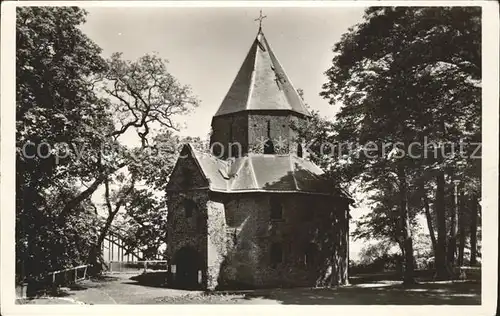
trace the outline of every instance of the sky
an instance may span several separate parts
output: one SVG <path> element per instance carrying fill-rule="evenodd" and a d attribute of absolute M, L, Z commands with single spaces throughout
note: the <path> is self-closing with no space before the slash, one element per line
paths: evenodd
<path fill-rule="evenodd" d="M 301 8 L 138 8 L 118 8 L 88 7 L 87 22 L 80 28 L 103 49 L 103 56 L 108 57 L 115 52 L 122 52 L 125 59 L 134 60 L 148 53 L 156 52 L 160 57 L 169 60 L 168 71 L 182 83 L 190 85 L 194 93 L 201 102 L 199 107 L 192 113 L 177 122 L 183 126 L 180 135 L 206 138 L 210 129 L 211 118 L 216 112 L 236 75 L 258 32 L 258 22 L 253 20 L 258 17 L 260 9 L 266 17 L 262 23 L 262 28 L 270 45 L 296 89 L 303 89 L 306 103 L 314 110 L 319 111 L 322 116 L 333 118 L 339 105 L 331 105 L 319 95 L 322 86 L 326 81 L 325 71 L 330 67 L 333 56 L 332 47 L 350 27 L 361 21 L 364 9 L 360 7 Z M 351 242 L 350 257 L 356 257 L 365 241 Z M 362 204 L 350 213 L 355 220 L 367 212 L 367 206 Z M 102 189 L 95 193 L 102 198 Z"/>
<path fill-rule="evenodd" d="M 183 126 L 180 132 L 183 136 L 206 137 L 210 129 L 211 118 L 215 114 L 237 73 L 258 31 L 258 23 L 254 19 L 258 17 L 260 8 L 170 8 L 166 7 L 154 8 L 117 8 L 89 7 L 87 21 L 81 29 L 103 49 L 103 56 L 108 57 L 115 52 L 122 52 L 125 59 L 134 60 L 148 53 L 156 52 L 159 56 L 168 60 L 168 71 L 183 84 L 188 84 L 201 102 L 199 107 L 192 113 L 177 122 Z M 268 42 L 296 88 L 303 89 L 306 102 L 324 116 L 333 117 L 338 108 L 319 96 L 322 86 L 326 81 L 325 71 L 330 67 L 333 56 L 332 47 L 350 27 L 361 21 L 364 7 L 346 7 L 312 8 L 262 8 L 263 14 L 268 17 L 263 20 L 262 26 Z"/>

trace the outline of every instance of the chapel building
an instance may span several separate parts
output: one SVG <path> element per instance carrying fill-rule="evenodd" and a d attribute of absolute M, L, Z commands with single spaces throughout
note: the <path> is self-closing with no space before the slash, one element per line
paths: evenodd
<path fill-rule="evenodd" d="M 231 86 L 212 120 L 211 153 L 198 152 L 189 144 L 184 145 L 167 186 L 168 204 L 168 234 L 169 284 L 181 288 L 196 289 L 253 288 L 311 286 L 333 286 L 347 283 L 348 257 L 348 223 L 350 198 L 325 178 L 321 169 L 307 158 L 307 154 L 294 129 L 295 124 L 310 117 L 305 105 L 272 50 L 260 27 L 258 33 Z"/>

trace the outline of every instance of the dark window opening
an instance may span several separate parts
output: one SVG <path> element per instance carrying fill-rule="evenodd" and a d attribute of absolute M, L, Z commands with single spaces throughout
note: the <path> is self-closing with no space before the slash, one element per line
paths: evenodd
<path fill-rule="evenodd" d="M 221 153 L 222 155 L 223 149 L 222 151 L 222 146 L 219 145 L 221 144 L 216 142 L 211 145 L 211 150 L 213 155 L 217 157 L 220 157 Z"/>
<path fill-rule="evenodd" d="M 237 144 L 232 144 L 230 148 L 230 153 L 228 154 L 232 157 L 237 158 L 239 157 L 242 150 L 241 146 L 238 142 Z"/>
<path fill-rule="evenodd" d="M 278 264 L 282 263 L 283 259 L 283 252 L 282 245 L 279 243 L 273 243 L 271 246 L 270 257 L 271 261 L 271 265 L 274 267 Z"/>
<path fill-rule="evenodd" d="M 273 142 L 269 139 L 268 139 L 265 144 L 264 147 L 264 154 L 275 154 L 275 151 Z"/>
<path fill-rule="evenodd" d="M 314 265 L 316 261 L 317 250 L 316 249 L 316 245 L 312 243 L 308 243 L 310 244 L 306 245 L 304 253 L 304 265 L 309 268 L 314 266 Z"/>
<path fill-rule="evenodd" d="M 297 156 L 299 157 L 303 157 L 303 149 L 301 144 L 298 144 L 297 147 Z"/>
<path fill-rule="evenodd" d="M 283 218 L 282 209 L 282 205 L 281 201 L 277 198 L 275 197 L 271 197 L 270 202 L 271 209 L 270 210 L 270 218 L 273 220 L 279 220 Z"/>
<path fill-rule="evenodd" d="M 192 200 L 186 199 L 188 200 L 184 200 L 184 205 L 185 217 L 188 218 L 192 217 L 194 208 L 195 208 L 195 202 Z"/>

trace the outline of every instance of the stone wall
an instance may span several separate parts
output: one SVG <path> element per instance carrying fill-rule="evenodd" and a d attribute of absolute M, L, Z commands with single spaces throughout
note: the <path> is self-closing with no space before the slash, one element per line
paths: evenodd
<path fill-rule="evenodd" d="M 264 153 L 263 140 L 271 139 L 273 141 L 276 154 L 297 154 L 298 142 L 296 138 L 296 133 L 292 128 L 293 122 L 302 119 L 290 112 L 278 111 L 248 111 L 250 112 L 232 114 L 213 118 L 212 125 L 211 144 L 215 151 L 219 146 L 212 145 L 216 142 L 224 145 L 224 155 L 219 156 L 223 158 L 228 157 L 230 143 L 237 143 L 241 144 L 241 155 L 245 155 L 249 152 L 254 153 Z M 285 146 L 279 146 L 278 141 L 280 138 Z M 268 133 L 268 123 L 269 125 L 269 136 Z M 213 153 L 218 156 L 218 152 Z M 235 151 L 233 150 L 233 156 Z"/>
<path fill-rule="evenodd" d="M 236 113 L 230 115 L 214 117 L 212 121 L 212 132 L 210 142 L 211 147 L 214 151 L 213 154 L 218 157 L 222 158 L 233 157 L 246 154 L 248 151 L 248 117 L 246 113 Z M 234 146 L 230 145 L 237 142 L 241 146 L 241 150 Z M 217 150 L 221 150 L 221 146 L 213 144 L 216 142 L 221 144 L 223 149 L 222 153 L 217 152 Z"/>
<path fill-rule="evenodd" d="M 201 264 L 204 268 L 202 272 L 203 287 L 208 289 L 242 287 L 333 286 L 347 283 L 348 247 L 348 236 L 347 205 L 340 200 L 318 195 L 257 193 L 251 194 L 218 194 L 200 190 L 194 191 L 179 192 L 169 197 L 168 240 L 168 257 L 173 260 L 177 251 L 186 246 L 194 248 L 200 255 L 203 260 Z M 270 219 L 270 198 L 274 195 L 282 198 L 282 219 Z M 271 260 L 271 247 L 273 243 L 280 243 L 284 254 L 282 262 L 273 266 Z M 186 199 L 194 200 L 196 207 L 191 217 L 186 218 L 183 201 Z M 314 256 L 308 258 L 313 264 L 305 262 L 307 248 L 311 245 L 317 246 Z"/>
<path fill-rule="evenodd" d="M 344 285 L 348 283 L 348 215 L 349 211 L 347 201 L 345 200 L 337 200 L 338 209 L 330 213 L 324 213 L 320 224 L 318 223 L 314 242 L 320 246 L 320 257 L 321 266 L 318 266 L 318 276 L 316 286 L 331 286 Z"/>
<path fill-rule="evenodd" d="M 347 259 L 348 246 L 347 204 L 342 200 L 319 195 L 303 194 L 256 193 L 234 194 L 209 192 L 206 182 L 192 157 L 188 156 L 179 160 L 172 174 L 168 193 L 168 257 L 175 264 L 175 255 L 182 247 L 190 247 L 198 253 L 201 259 L 203 287 L 207 288 L 243 286 L 248 287 L 334 285 L 347 283 Z M 270 200 L 272 196 L 282 199 L 282 219 L 271 219 L 271 205 Z M 275 266 L 271 265 L 271 247 L 272 243 L 280 243 L 283 253 L 283 261 Z M 317 246 L 313 267 L 304 262 L 306 249 L 310 243 Z M 184 201 L 191 200 L 195 206 L 190 217 L 186 216 Z M 189 187 L 182 186 L 186 173 L 190 175 Z"/>
<path fill-rule="evenodd" d="M 207 213 L 208 217 L 207 228 L 207 279 L 206 283 L 208 289 L 215 289 L 217 285 L 217 281 L 219 276 L 220 268 L 227 252 L 227 246 L 226 225 L 224 204 L 211 194 L 211 198 L 207 203 Z"/>
<path fill-rule="evenodd" d="M 200 264 L 203 268 L 202 273 L 203 283 L 206 283 L 207 249 L 207 214 L 208 190 L 195 190 L 182 192 L 169 193 L 167 228 L 168 234 L 167 238 L 168 242 L 167 251 L 169 261 L 175 264 L 175 255 L 182 247 L 190 247 L 197 251 L 201 260 Z M 195 206 L 190 217 L 185 216 L 184 200 L 190 200 L 194 202 Z"/>
<path fill-rule="evenodd" d="M 198 166 L 187 147 L 184 147 L 181 151 L 180 155 L 172 172 L 169 182 L 167 186 L 167 190 L 178 191 L 197 189 L 202 188 L 208 188 L 208 183 L 202 174 Z M 171 193 L 174 195 L 177 193 Z"/>
<path fill-rule="evenodd" d="M 221 266 L 218 282 L 220 288 L 233 286 L 260 287 L 333 285 L 345 283 L 343 279 L 333 278 L 337 274 L 346 275 L 347 254 L 341 240 L 348 241 L 345 235 L 345 229 L 341 230 L 339 224 L 345 216 L 344 203 L 317 195 L 291 194 L 279 194 L 283 199 L 283 220 L 270 220 L 270 194 L 256 194 L 234 195 L 229 196 L 225 206 L 227 238 L 227 253 Z M 281 243 L 283 252 L 283 261 L 275 266 L 271 265 L 270 248 L 273 243 Z M 312 243 L 318 246 L 314 265 L 307 265 L 304 261 L 306 249 Z"/>
<path fill-rule="evenodd" d="M 294 115 L 281 113 L 276 111 L 277 112 L 255 112 L 249 113 L 248 123 L 250 128 L 248 138 L 249 146 L 249 150 L 254 153 L 263 153 L 262 141 L 260 140 L 270 138 L 273 142 L 276 154 L 281 154 L 296 153 L 296 149 L 297 145 L 295 140 L 296 134 L 292 129 L 292 121 L 298 118 Z M 284 141 L 285 146 L 279 146 L 278 140 Z M 268 133 L 268 123 L 269 125 L 269 136 Z"/>

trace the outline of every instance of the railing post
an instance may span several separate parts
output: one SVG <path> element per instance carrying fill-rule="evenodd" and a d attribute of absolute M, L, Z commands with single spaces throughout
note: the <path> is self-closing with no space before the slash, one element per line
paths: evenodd
<path fill-rule="evenodd" d="M 115 260 L 114 259 L 114 239 L 113 235 L 110 235 L 111 241 L 111 261 Z"/>
<path fill-rule="evenodd" d="M 56 278 L 55 277 L 56 273 L 52 273 L 52 283 L 51 287 L 52 293 L 56 293 L 57 286 L 55 280 Z"/>

